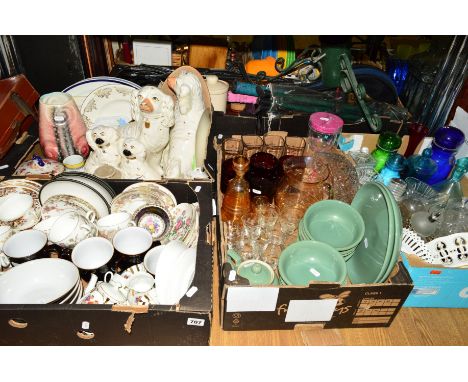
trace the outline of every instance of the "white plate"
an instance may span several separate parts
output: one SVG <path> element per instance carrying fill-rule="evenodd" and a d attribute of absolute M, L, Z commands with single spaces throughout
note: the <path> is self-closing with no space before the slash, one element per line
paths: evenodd
<path fill-rule="evenodd" d="M 188 248 L 180 254 L 178 261 L 172 270 L 173 271 L 169 280 L 168 279 L 169 284 L 166 290 L 166 294 L 162 296 L 158 294 L 161 304 L 165 304 L 170 305 L 177 304 L 187 291 L 192 283 L 195 274 L 196 256 L 196 249 L 192 248 Z"/>
<path fill-rule="evenodd" d="M 172 279 L 177 276 L 178 270 L 177 265 L 181 256 L 188 248 L 183 242 L 174 240 L 174 241 L 169 242 L 159 256 L 159 257 L 155 274 L 156 291 L 161 304 L 166 305 L 172 305 L 174 291 L 171 290 L 173 284 Z"/>
<path fill-rule="evenodd" d="M 72 179 L 56 179 L 45 184 L 41 190 L 39 195 L 39 199 L 42 205 L 50 198 L 53 196 L 62 194 L 64 195 L 68 195 L 83 199 L 94 207 L 98 213 L 97 219 L 101 218 L 109 214 L 110 208 L 105 199 L 105 198 L 92 188 L 78 180 Z"/>
<path fill-rule="evenodd" d="M 131 99 L 134 88 L 128 85 L 122 84 L 108 84 L 100 87 L 93 91 L 83 102 L 80 109 L 84 122 L 88 128 L 92 128 L 97 125 L 102 124 L 108 126 L 119 127 L 125 125 L 132 120 L 132 115 L 131 111 L 132 107 Z"/>
<path fill-rule="evenodd" d="M 102 185 L 100 179 L 99 181 L 92 179 L 90 175 L 85 173 L 68 173 L 66 172 L 62 174 L 61 173 L 60 178 L 64 179 L 70 179 L 77 180 L 88 185 L 94 189 L 100 194 L 104 197 L 109 205 L 111 204 L 115 193 L 111 194 L 107 188 Z"/>
<path fill-rule="evenodd" d="M 79 276 L 78 268 L 68 260 L 47 258 L 29 261 L 19 265 L 7 271 L 0 278 L 0 304 L 46 304 L 54 301 L 64 296 L 74 287 Z"/>
<path fill-rule="evenodd" d="M 84 101 L 92 92 L 100 87 L 105 85 L 116 84 L 120 84 L 127 85 L 135 89 L 140 89 L 140 86 L 130 81 L 114 77 L 94 77 L 87 79 L 83 80 L 71 85 L 62 91 L 66 93 L 73 97 L 79 109 Z"/>

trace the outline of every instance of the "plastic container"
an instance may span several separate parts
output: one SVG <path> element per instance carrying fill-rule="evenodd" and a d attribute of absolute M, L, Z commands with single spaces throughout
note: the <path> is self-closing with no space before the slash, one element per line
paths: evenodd
<path fill-rule="evenodd" d="M 338 141 L 338 138 L 342 130 L 343 124 L 343 120 L 336 115 L 325 112 L 317 112 L 310 115 L 308 126 L 309 126 L 308 135 L 308 140 L 309 148 L 313 151 L 323 151 L 336 146 Z"/>

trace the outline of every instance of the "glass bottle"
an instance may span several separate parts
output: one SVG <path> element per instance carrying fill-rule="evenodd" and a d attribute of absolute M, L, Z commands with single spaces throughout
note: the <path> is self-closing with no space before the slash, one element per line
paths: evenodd
<path fill-rule="evenodd" d="M 249 160 L 243 156 L 238 156 L 233 159 L 232 163 L 236 176 L 228 184 L 226 192 L 224 196 L 221 211 L 221 221 L 240 221 L 241 217 L 250 211 L 250 199 L 249 184 L 244 177 L 249 168 Z"/>
<path fill-rule="evenodd" d="M 427 127 L 420 123 L 414 122 L 408 128 L 409 136 L 409 140 L 404 156 L 407 158 L 413 154 L 421 140 L 427 135 L 429 131 Z"/>
<path fill-rule="evenodd" d="M 402 144 L 402 139 L 396 133 L 392 132 L 382 132 L 379 137 L 376 149 L 371 154 L 376 161 L 376 164 L 374 170 L 377 172 L 379 172 L 384 168 L 385 164 L 392 153 L 396 152 Z"/>
<path fill-rule="evenodd" d="M 431 157 L 431 149 L 427 148 L 423 150 L 422 155 L 413 155 L 408 158 L 408 171 L 405 177 L 412 177 L 420 180 L 426 183 L 430 177 L 436 172 L 437 168 L 437 164 Z"/>
<path fill-rule="evenodd" d="M 391 179 L 396 178 L 400 178 L 400 173 L 404 168 L 406 164 L 405 158 L 401 155 L 397 153 L 393 153 L 388 159 L 384 167 L 378 176 L 376 180 L 380 181 L 385 185 L 389 185 Z"/>

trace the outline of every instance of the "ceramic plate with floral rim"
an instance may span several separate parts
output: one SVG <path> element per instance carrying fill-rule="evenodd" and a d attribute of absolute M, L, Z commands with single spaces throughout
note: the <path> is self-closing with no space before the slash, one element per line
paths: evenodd
<path fill-rule="evenodd" d="M 190 248 L 196 248 L 197 244 L 198 244 L 199 230 L 199 207 L 198 203 L 193 203 L 194 209 L 195 209 L 194 222 L 193 226 L 190 232 L 184 240 L 184 243 Z"/>
<path fill-rule="evenodd" d="M 195 222 L 194 215 L 194 208 L 192 204 L 186 203 L 182 203 L 170 210 L 172 218 L 172 225 L 171 230 L 161 243 L 165 244 L 173 240 L 178 240 L 184 242 L 184 240 L 190 232 Z"/>
<path fill-rule="evenodd" d="M 133 216 L 137 210 L 147 206 L 156 205 L 160 205 L 160 199 L 158 194 L 142 191 L 138 189 L 133 190 L 125 191 L 115 197 L 112 202 L 111 207 L 111 213 L 126 212 Z"/>
<path fill-rule="evenodd" d="M 169 209 L 175 207 L 177 204 L 176 198 L 170 190 L 163 186 L 157 183 L 153 182 L 139 182 L 131 185 L 126 188 L 123 192 L 134 190 L 140 190 L 146 192 L 154 193 L 158 195 L 160 199 L 159 204 L 164 206 L 164 207 Z"/>
<path fill-rule="evenodd" d="M 84 200 L 74 196 L 66 195 L 56 195 L 46 200 L 41 209 L 41 215 L 44 220 L 52 217 L 57 216 L 69 211 L 75 211 L 83 215 L 83 216 L 87 216 L 90 212 L 94 213 L 94 217 L 98 216 L 96 209 L 90 204 Z"/>
<path fill-rule="evenodd" d="M 84 101 L 80 109 L 84 121 L 87 127 L 91 128 L 96 125 L 102 125 L 116 127 L 124 126 L 133 119 L 131 111 L 132 107 L 131 100 L 134 88 L 128 85 L 120 84 L 111 84 L 102 86 L 93 91 Z"/>
<path fill-rule="evenodd" d="M 42 184 L 31 180 L 25 179 L 9 179 L 1 182 L 0 183 L 0 187 L 6 186 L 21 187 L 26 188 L 39 192 L 42 186 Z"/>
<path fill-rule="evenodd" d="M 130 86 L 136 89 L 140 89 L 140 86 L 130 81 L 123 79 L 114 77 L 102 76 L 94 77 L 88 78 L 73 84 L 64 89 L 63 92 L 67 93 L 73 97 L 78 107 L 80 108 L 85 99 L 94 91 L 100 87 L 111 84 L 122 84 Z"/>
<path fill-rule="evenodd" d="M 31 160 L 24 162 L 18 166 L 13 176 L 23 176 L 43 174 L 50 174 L 54 176 L 63 172 L 65 167 L 59 162 L 49 159 L 44 158 L 42 161 L 44 165 L 40 166 L 36 160 Z"/>

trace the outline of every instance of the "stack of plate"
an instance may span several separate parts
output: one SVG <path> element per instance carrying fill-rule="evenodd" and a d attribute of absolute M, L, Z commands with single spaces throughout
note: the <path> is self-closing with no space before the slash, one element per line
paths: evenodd
<path fill-rule="evenodd" d="M 381 283 L 386 281 L 393 269 L 400 254 L 402 231 L 402 220 L 399 207 L 390 191 L 382 184 L 375 182 L 369 182 L 361 187 L 357 193 L 351 205 L 361 214 L 365 224 L 365 232 L 363 241 L 357 246 L 353 256 L 347 261 L 348 277 L 353 284 Z"/>
<path fill-rule="evenodd" d="M 66 172 L 59 175 L 52 180 L 43 185 L 39 193 L 39 198 L 40 202 L 43 207 L 47 204 L 48 200 L 59 195 L 65 195 L 70 196 L 78 200 L 83 200 L 88 205 L 92 206 L 96 213 L 96 220 L 109 214 L 112 201 L 115 193 L 111 187 L 104 181 L 97 177 L 90 174 L 79 172 Z"/>
<path fill-rule="evenodd" d="M 192 283 L 195 274 L 196 258 L 196 250 L 193 248 L 189 248 L 180 241 L 171 241 L 162 249 L 158 259 L 155 271 L 156 291 L 158 303 L 164 305 L 170 305 L 177 304 L 187 291 Z"/>
<path fill-rule="evenodd" d="M 66 304 L 72 304 L 77 302 L 83 295 L 83 291 L 80 277 L 78 269 L 72 262 L 61 259 L 56 259 L 47 258 L 29 261 L 14 267 L 0 277 L 0 304 L 47 304 L 51 303 Z"/>

